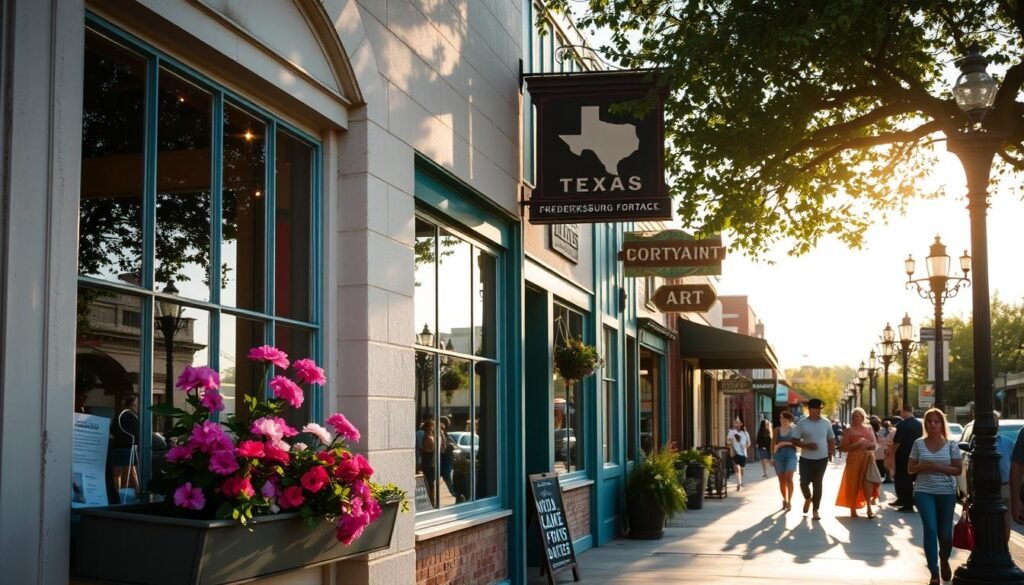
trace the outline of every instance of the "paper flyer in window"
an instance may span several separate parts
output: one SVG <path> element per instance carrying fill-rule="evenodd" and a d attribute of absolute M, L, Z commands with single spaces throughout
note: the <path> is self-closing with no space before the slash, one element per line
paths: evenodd
<path fill-rule="evenodd" d="M 110 434 L 110 418 L 81 413 L 74 413 L 73 445 L 72 456 L 72 508 L 78 508 L 108 505 L 106 486 L 106 472 L 107 451 Z"/>

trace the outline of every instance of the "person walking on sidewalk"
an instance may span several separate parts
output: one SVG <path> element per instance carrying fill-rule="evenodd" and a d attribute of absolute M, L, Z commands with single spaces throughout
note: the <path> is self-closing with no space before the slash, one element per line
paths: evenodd
<path fill-rule="evenodd" d="M 836 501 L 837 506 L 850 508 L 852 518 L 858 517 L 857 511 L 862 505 L 866 505 L 868 518 L 875 518 L 871 506 L 871 500 L 877 497 L 881 480 L 876 467 L 874 457 L 876 442 L 873 430 L 866 422 L 866 413 L 861 407 L 852 409 L 850 428 L 844 433 L 841 443 L 841 449 L 847 453 L 847 460 Z"/>
<path fill-rule="evenodd" d="M 912 407 L 904 403 L 901 415 L 903 421 L 899 424 L 894 437 L 895 484 L 896 498 L 890 505 L 903 512 L 913 512 L 914 498 L 913 494 L 914 476 L 908 469 L 908 463 L 914 442 L 922 436 L 922 425 L 914 416 Z"/>
<path fill-rule="evenodd" d="M 801 448 L 801 455 L 799 461 L 800 485 L 802 494 L 804 498 L 803 513 L 807 513 L 813 502 L 813 520 L 820 520 L 819 511 L 822 493 L 822 483 L 825 471 L 835 452 L 835 438 L 830 421 L 820 416 L 824 404 L 822 400 L 815 398 L 808 402 L 809 416 L 799 421 L 794 428 L 790 441 L 795 446 Z M 810 488 L 813 484 L 813 495 Z"/>
<path fill-rule="evenodd" d="M 730 446 L 734 467 L 737 491 L 741 490 L 743 486 L 743 473 L 746 462 L 748 449 L 751 443 L 750 437 L 745 429 L 742 421 L 738 418 L 734 420 L 733 428 L 727 433 L 727 441 Z"/>
<path fill-rule="evenodd" d="M 757 454 L 762 466 L 763 478 L 767 478 L 769 469 L 772 465 L 772 437 L 771 422 L 767 419 L 763 419 L 760 424 L 756 439 Z"/>
<path fill-rule="evenodd" d="M 957 442 L 948 439 L 946 418 L 942 410 L 933 407 L 925 413 L 924 436 L 913 441 L 908 463 L 908 471 L 917 475 L 912 493 L 923 525 L 923 546 L 931 578 L 929 585 L 939 585 L 940 571 L 943 582 L 951 579 L 952 572 L 948 561 L 952 546 L 953 513 L 956 501 L 956 477 L 960 475 L 962 466 L 961 454 Z"/>
<path fill-rule="evenodd" d="M 794 489 L 793 476 L 797 467 L 797 456 L 796 449 L 790 439 L 794 428 L 793 423 L 794 418 L 792 413 L 784 410 L 780 415 L 780 426 L 775 429 L 772 442 L 772 451 L 774 455 L 774 464 L 783 500 L 783 509 L 787 511 L 791 510 L 791 501 Z"/>

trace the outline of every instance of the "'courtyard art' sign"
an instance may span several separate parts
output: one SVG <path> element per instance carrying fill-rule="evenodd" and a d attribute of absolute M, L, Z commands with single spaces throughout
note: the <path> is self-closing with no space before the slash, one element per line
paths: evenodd
<path fill-rule="evenodd" d="M 625 71 L 592 73 L 526 76 L 528 88 L 537 112 L 537 179 L 529 201 L 531 223 L 584 223 L 671 219 L 671 204 L 664 178 L 664 129 L 661 97 L 642 117 L 620 109 L 620 105 L 648 98 L 654 87 L 652 72 Z"/>
<path fill-rule="evenodd" d="M 699 240 L 682 230 L 672 229 L 659 232 L 625 232 L 621 251 L 618 257 L 623 263 L 625 277 L 658 276 L 669 278 L 698 275 L 720 275 L 722 262 L 726 254 L 720 236 Z"/>

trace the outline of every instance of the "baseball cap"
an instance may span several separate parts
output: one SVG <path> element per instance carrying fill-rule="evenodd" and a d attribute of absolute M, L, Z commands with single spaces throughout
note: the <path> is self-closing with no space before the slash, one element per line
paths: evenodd
<path fill-rule="evenodd" d="M 824 402 L 819 399 L 815 398 L 808 401 L 808 409 L 819 409 L 823 408 Z"/>

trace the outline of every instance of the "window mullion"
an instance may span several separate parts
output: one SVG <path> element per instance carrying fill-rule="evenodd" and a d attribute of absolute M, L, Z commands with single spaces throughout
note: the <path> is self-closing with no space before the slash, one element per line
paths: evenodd
<path fill-rule="evenodd" d="M 275 292 L 276 207 L 276 122 L 272 119 L 267 121 L 266 154 L 266 159 L 264 171 L 266 196 L 264 201 L 265 237 L 264 261 L 266 266 L 265 279 L 264 311 L 269 318 L 266 324 L 266 332 L 265 337 L 267 345 L 276 346 L 276 322 L 274 318 L 276 301 Z M 271 397 L 271 390 L 269 386 L 271 371 L 267 371 L 264 383 L 264 397 Z"/>
<path fill-rule="evenodd" d="M 212 141 L 211 169 L 212 173 L 211 217 L 210 282 L 210 302 L 214 305 L 219 305 L 221 301 L 221 245 L 223 237 L 223 167 L 224 97 L 222 92 L 213 92 Z M 215 351 L 211 356 L 216 356 Z"/>

